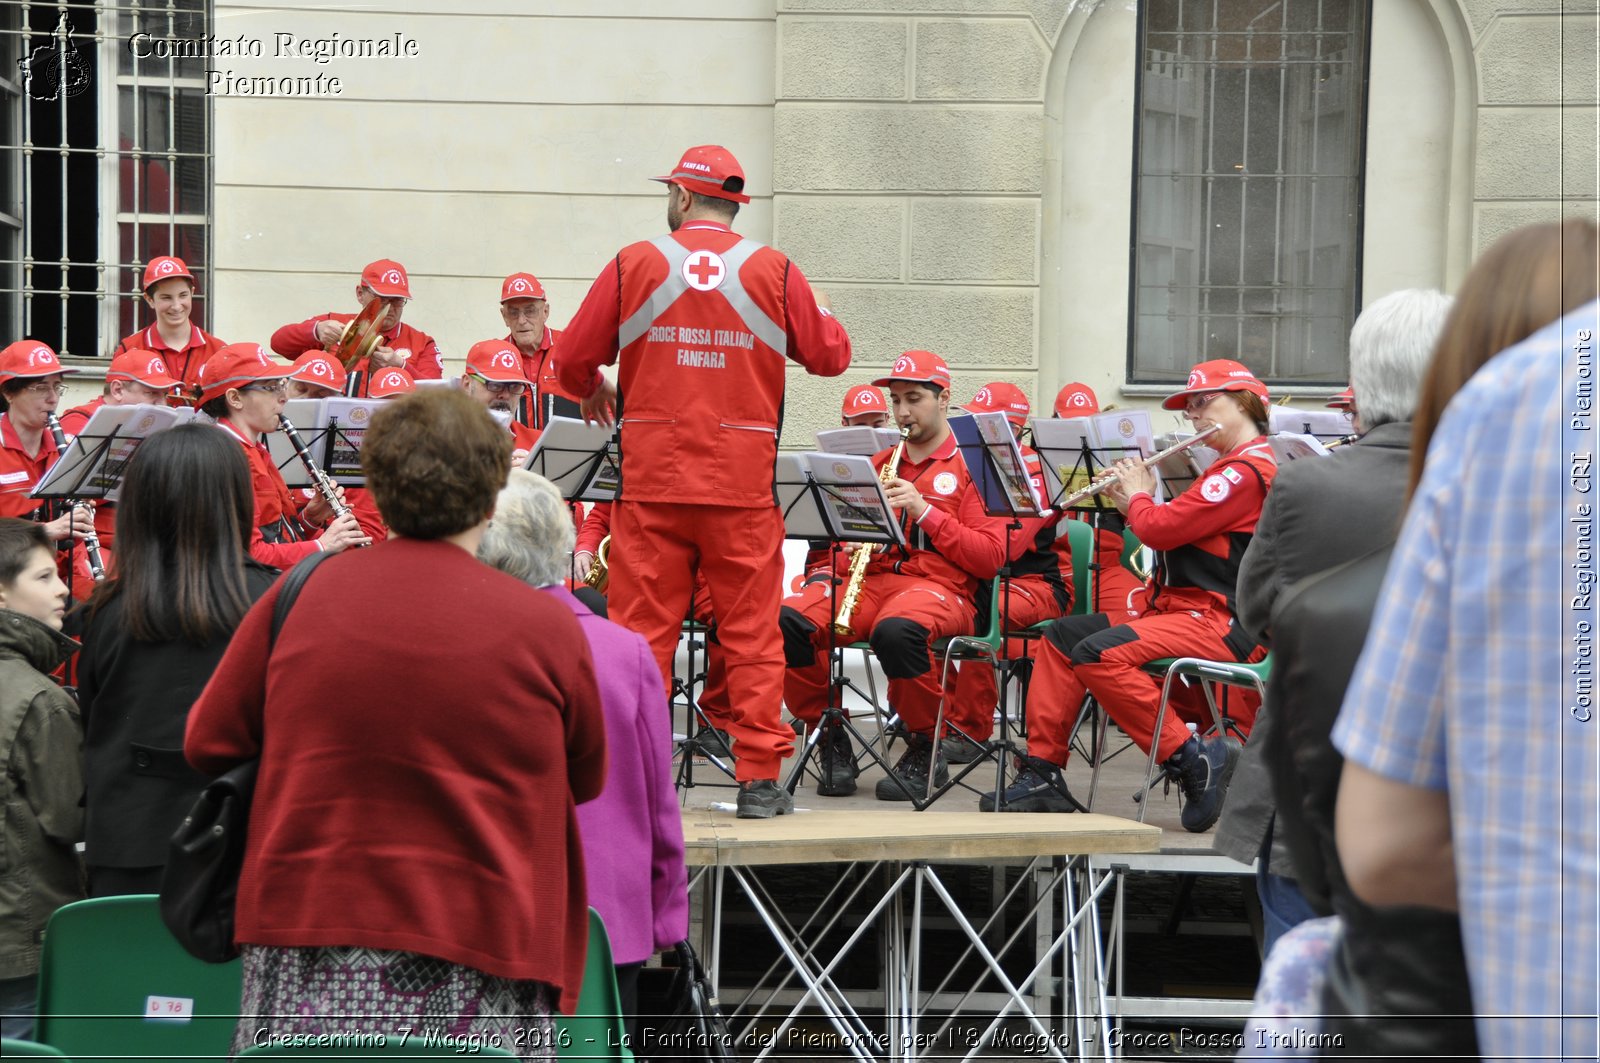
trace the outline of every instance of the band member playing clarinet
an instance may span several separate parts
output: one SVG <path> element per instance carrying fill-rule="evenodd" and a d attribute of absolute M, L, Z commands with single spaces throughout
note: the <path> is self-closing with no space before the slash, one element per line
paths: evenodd
<path fill-rule="evenodd" d="M 1266 443 L 1268 390 L 1242 363 L 1223 359 L 1197 364 L 1185 387 L 1162 402 L 1165 409 L 1182 410 L 1198 431 L 1217 426 L 1210 443 L 1221 455 L 1191 489 L 1162 505 L 1154 502 L 1155 478 L 1141 460 L 1123 459 L 1112 468 L 1119 478 L 1107 491 L 1139 540 L 1159 552 L 1156 571 L 1138 617 L 1124 621 L 1099 613 L 1055 620 L 1041 641 L 1028 693 L 1028 752 L 1016 781 L 1001 795 L 1001 811 L 1065 811 L 1070 809 L 1060 774 L 1069 750 L 1069 727 L 1089 693 L 1146 754 L 1155 743 L 1159 761 L 1184 798 L 1180 821 L 1190 832 L 1206 832 L 1218 819 L 1239 748 L 1228 737 L 1192 735 L 1178 712 L 1168 711 L 1159 734 L 1153 732 L 1163 681 L 1142 671 L 1144 663 L 1167 656 L 1236 661 L 1258 660 L 1266 653 L 1234 620 L 1237 572 L 1278 468 Z M 1246 726 L 1255 717 L 1251 702 L 1233 716 Z M 980 810 L 994 811 L 992 794 L 980 798 Z"/>
<path fill-rule="evenodd" d="M 63 366 L 50 346 L 33 340 L 20 340 L 0 351 L 0 397 L 6 409 L 0 413 L 0 517 L 18 517 L 42 523 L 46 533 L 53 541 L 81 540 L 92 526 L 93 515 L 87 506 L 63 507 L 30 498 L 31 493 L 60 452 L 47 426 L 65 388 L 63 374 L 76 371 Z M 74 544 L 74 569 L 82 546 Z"/>
<path fill-rule="evenodd" d="M 736 234 L 730 228 L 740 204 L 748 202 L 743 171 L 730 152 L 719 146 L 692 147 L 666 177 L 669 235 L 627 246 L 603 269 L 554 351 L 561 385 L 583 399 L 584 416 L 609 424 L 619 411 L 623 482 L 613 518 L 610 558 L 613 618 L 648 638 L 668 689 L 682 621 L 688 612 L 697 569 L 706 578 L 728 667 L 741 818 L 764 818 L 793 811 L 792 797 L 776 784 L 780 763 L 793 747 L 793 733 L 780 722 L 783 648 L 773 620 L 781 600 L 783 520 L 775 504 L 773 481 L 787 359 L 816 375 L 836 376 L 850 365 L 850 339 L 787 256 Z M 620 360 L 616 388 L 598 370 Z"/>
<path fill-rule="evenodd" d="M 241 444 L 250 466 L 255 503 L 255 526 L 252 530 L 250 557 L 282 570 L 319 549 L 333 553 L 369 542 L 352 513 L 336 517 L 328 500 L 320 498 L 297 512 L 298 505 L 260 437 L 279 428 L 279 416 L 287 396 L 286 380 L 293 367 L 275 362 L 258 343 L 243 343 L 226 346 L 203 366 L 198 407 Z"/>

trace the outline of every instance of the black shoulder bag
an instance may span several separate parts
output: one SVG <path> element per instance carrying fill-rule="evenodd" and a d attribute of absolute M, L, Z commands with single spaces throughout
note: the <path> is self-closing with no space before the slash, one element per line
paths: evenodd
<path fill-rule="evenodd" d="M 236 766 L 208 784 L 170 842 L 160 890 L 160 910 L 163 921 L 179 943 L 194 957 L 210 963 L 224 963 L 239 955 L 234 943 L 235 909 L 239 876 L 244 856 L 251 801 L 259 766 L 259 757 Z M 310 573 L 328 555 L 320 551 L 300 561 L 286 575 L 275 603 L 269 637 L 268 658 L 285 620 Z"/>

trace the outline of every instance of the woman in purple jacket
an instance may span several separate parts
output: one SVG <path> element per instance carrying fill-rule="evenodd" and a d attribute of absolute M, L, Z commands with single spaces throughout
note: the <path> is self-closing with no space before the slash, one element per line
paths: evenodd
<path fill-rule="evenodd" d="M 564 585 L 575 535 L 569 512 L 555 487 L 545 478 L 514 468 L 478 552 L 481 560 L 565 602 L 573 611 L 590 644 L 600 688 L 609 753 L 609 772 L 601 795 L 577 808 L 591 906 L 602 916 L 610 939 L 624 1014 L 631 1034 L 635 1023 L 637 972 L 655 952 L 672 946 L 687 937 L 688 899 L 681 817 L 672 779 L 670 717 L 657 664 L 644 637 L 592 613 Z"/>

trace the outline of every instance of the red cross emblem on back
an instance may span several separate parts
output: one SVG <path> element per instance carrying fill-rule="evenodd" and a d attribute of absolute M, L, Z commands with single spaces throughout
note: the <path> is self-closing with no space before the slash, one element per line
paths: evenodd
<path fill-rule="evenodd" d="M 723 260 L 714 251 L 702 250 L 690 255 L 684 262 L 682 269 L 682 277 L 690 287 L 698 291 L 711 291 L 719 287 L 726 276 L 726 270 Z"/>

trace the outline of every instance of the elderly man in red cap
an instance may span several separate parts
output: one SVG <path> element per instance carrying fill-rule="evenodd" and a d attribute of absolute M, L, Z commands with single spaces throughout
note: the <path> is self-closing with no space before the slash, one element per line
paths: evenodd
<path fill-rule="evenodd" d="M 541 432 L 515 420 L 515 410 L 531 384 L 523 369 L 523 360 L 515 346 L 504 340 L 485 340 L 474 344 L 468 352 L 460 387 L 468 396 L 482 405 L 498 420 L 505 424 L 514 441 L 513 467 L 521 468 Z"/>
<path fill-rule="evenodd" d="M 385 304 L 386 311 L 380 323 L 381 341 L 371 354 L 350 369 L 354 381 L 353 394 L 364 397 L 368 395 L 367 381 L 372 372 L 381 368 L 402 367 L 415 379 L 442 379 L 442 358 L 434 338 L 401 321 L 405 306 L 411 298 L 408 276 L 403 266 L 394 260 L 377 260 L 365 266 L 355 290 L 357 302 L 363 309 L 376 298 Z M 328 312 L 297 323 L 284 325 L 273 334 L 270 344 L 274 352 L 292 361 L 312 347 L 329 348 L 339 340 L 346 324 L 355 318 L 355 314 Z"/>
<path fill-rule="evenodd" d="M 500 313 L 509 332 L 505 339 L 516 346 L 523 360 L 523 369 L 530 386 L 517 407 L 517 421 L 541 432 L 552 416 L 575 417 L 581 416 L 579 403 L 560 386 L 552 351 L 562 332 L 547 326 L 550 308 L 544 287 L 536 276 L 528 272 L 518 272 L 507 276 L 502 283 Z"/>
<path fill-rule="evenodd" d="M 935 353 L 915 349 L 899 355 L 888 375 L 872 383 L 889 387 L 896 425 L 908 432 L 904 453 L 884 491 L 901 520 L 910 549 L 888 549 L 872 556 L 849 625 L 852 638 L 869 641 L 889 681 L 889 700 L 907 729 L 907 751 L 874 791 L 880 800 L 906 800 L 925 791 L 930 775 L 938 786 L 948 777 L 942 758 L 935 755 L 934 733 L 942 686 L 930 648 L 933 639 L 974 631 L 980 582 L 994 578 L 1005 559 L 1007 519 L 988 517 L 948 424 L 950 373 L 943 359 Z M 788 666 L 783 693 L 790 712 L 815 729 L 832 695 L 827 656 L 831 625 L 839 620 L 835 581 L 812 582 L 783 603 L 779 621 Z M 844 729 L 830 725 L 821 737 L 824 748 L 819 796 L 844 796 L 856 790 L 854 751 Z M 881 470 L 894 454 L 886 449 L 871 460 Z"/>
<path fill-rule="evenodd" d="M 161 355 L 167 366 L 165 372 L 178 378 L 182 385 L 181 394 L 166 398 L 171 405 L 184 405 L 192 401 L 201 368 L 207 360 L 224 346 L 224 341 L 203 331 L 191 321 L 195 279 L 182 259 L 171 256 L 156 256 L 145 267 L 142 284 L 143 300 L 156 317 L 153 324 L 122 339 L 114 354 L 119 355 L 137 350 L 151 351 Z"/>
<path fill-rule="evenodd" d="M 627 246 L 601 272 L 555 350 L 560 384 L 582 400 L 584 415 L 610 424 L 619 409 L 623 483 L 613 519 L 610 580 L 615 619 L 649 638 L 668 689 L 682 621 L 687 614 L 698 570 L 707 581 L 728 666 L 741 817 L 764 818 L 792 811 L 792 797 L 775 783 L 782 759 L 792 750 L 793 734 L 779 718 L 785 658 L 773 620 L 781 600 L 783 524 L 773 487 L 787 361 L 792 359 L 814 375 L 837 376 L 850 365 L 850 339 L 796 265 L 781 253 L 731 231 L 739 205 L 748 201 L 743 170 L 727 148 L 709 145 L 690 148 L 663 181 L 667 186 L 667 235 Z M 616 386 L 598 371 L 620 361 Z"/>

